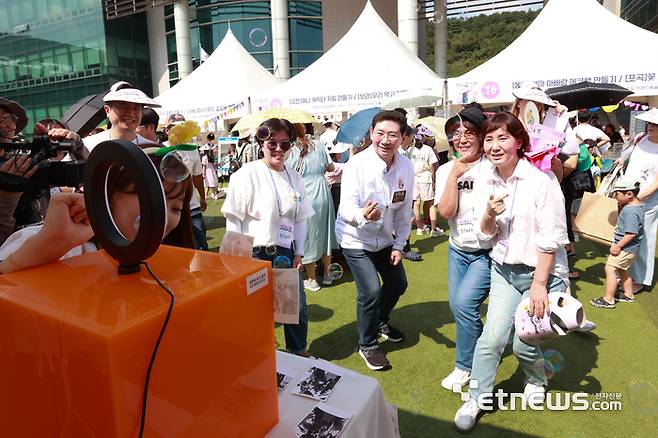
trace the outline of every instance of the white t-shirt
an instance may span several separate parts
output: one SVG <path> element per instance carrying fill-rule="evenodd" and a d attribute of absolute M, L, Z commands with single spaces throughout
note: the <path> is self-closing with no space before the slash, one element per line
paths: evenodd
<path fill-rule="evenodd" d="M 43 225 L 37 225 L 35 226 L 26 227 L 17 231 L 7 238 L 7 240 L 0 247 L 0 260 L 4 260 L 17 250 L 31 237 L 37 234 L 41 229 Z M 86 242 L 81 245 L 72 248 L 64 255 L 59 259 L 61 260 L 97 250 L 96 245 L 91 242 Z"/>
<path fill-rule="evenodd" d="M 244 164 L 230 179 L 228 192 L 221 211 L 226 217 L 231 216 L 242 224 L 241 232 L 254 237 L 253 246 L 269 246 L 276 245 L 279 229 L 282 219 L 293 225 L 310 217 L 314 214 L 310 201 L 306 196 L 304 183 L 301 176 L 293 169 L 286 166 L 284 171 L 278 172 L 272 170 L 261 160 Z"/>
<path fill-rule="evenodd" d="M 197 176 L 203 174 L 201 159 L 197 150 L 192 151 L 188 150 L 181 150 L 177 152 L 180 152 L 183 157 L 185 161 L 184 162 L 188 168 L 192 176 Z M 193 187 L 192 196 L 190 202 L 190 210 L 200 207 L 200 201 L 198 193 L 196 187 Z"/>
<path fill-rule="evenodd" d="M 409 157 L 413 164 L 415 176 L 415 183 L 432 183 L 433 165 L 438 162 L 438 160 L 432 148 L 427 145 L 422 145 L 420 149 L 414 146 L 410 146 Z"/>
<path fill-rule="evenodd" d="M 99 144 L 104 141 L 111 140 L 111 130 L 109 129 L 102 132 L 93 135 L 88 137 L 83 138 L 83 142 L 85 146 L 88 150 L 90 152 Z M 134 142 L 135 144 L 139 145 L 154 144 L 151 141 L 143 137 L 136 133 L 136 139 Z M 157 146 L 157 144 L 154 145 Z"/>
<path fill-rule="evenodd" d="M 470 252 L 485 248 L 491 248 L 491 241 L 473 240 L 472 236 L 463 237 L 460 232 L 464 230 L 467 221 L 474 225 L 481 220 L 487 204 L 487 195 L 482 189 L 487 179 L 490 175 L 493 167 L 487 158 L 483 155 L 480 160 L 473 163 L 466 173 L 458 178 L 458 208 L 456 216 L 448 221 L 451 230 L 449 240 L 450 244 L 458 249 Z M 454 165 L 454 159 L 438 168 L 436 174 L 435 204 L 439 203 L 445 189 L 450 174 Z"/>
<path fill-rule="evenodd" d="M 653 143 L 649 141 L 648 136 L 645 136 L 636 144 L 630 156 L 630 160 L 626 172 L 626 176 L 640 182 L 640 189 L 643 190 L 653 183 L 658 176 L 658 143 Z"/>

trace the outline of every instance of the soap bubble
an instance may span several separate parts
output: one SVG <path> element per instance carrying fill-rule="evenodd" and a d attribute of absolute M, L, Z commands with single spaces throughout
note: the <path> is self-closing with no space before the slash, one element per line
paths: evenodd
<path fill-rule="evenodd" d="M 658 414 L 658 390 L 649 382 L 640 380 L 636 380 L 631 382 L 627 388 L 627 396 L 632 408 L 637 412 L 641 414 L 654 415 Z"/>
<path fill-rule="evenodd" d="M 554 375 L 555 371 L 552 364 L 547 360 L 543 359 L 539 359 L 535 364 L 535 369 L 538 374 L 544 373 L 547 379 L 551 379 Z"/>
<path fill-rule="evenodd" d="M 186 179 L 190 174 L 189 167 L 188 165 L 190 160 L 188 156 L 180 153 L 180 152 L 176 150 L 166 154 L 162 159 L 160 163 L 160 168 L 162 176 L 167 180 L 173 183 L 178 183 Z"/>
<path fill-rule="evenodd" d="M 263 47 L 267 43 L 268 39 L 267 33 L 263 29 L 259 28 L 253 28 L 249 33 L 248 37 L 251 44 L 255 47 Z"/>
<path fill-rule="evenodd" d="M 333 263 L 329 265 L 328 270 L 332 280 L 337 280 L 341 279 L 344 273 L 343 267 L 338 263 Z"/>
<path fill-rule="evenodd" d="M 554 349 L 548 349 L 543 353 L 544 359 L 551 364 L 555 373 L 559 372 L 563 369 L 566 362 L 562 354 L 558 351 Z"/>
<path fill-rule="evenodd" d="M 280 256 L 275 257 L 272 263 L 272 267 L 275 268 L 283 269 L 287 268 L 291 268 L 292 266 L 291 260 L 286 256 L 282 255 L 278 255 Z"/>
<path fill-rule="evenodd" d="M 275 254 L 276 254 L 277 251 L 276 246 L 272 245 L 266 247 L 265 250 L 266 255 L 271 256 Z"/>

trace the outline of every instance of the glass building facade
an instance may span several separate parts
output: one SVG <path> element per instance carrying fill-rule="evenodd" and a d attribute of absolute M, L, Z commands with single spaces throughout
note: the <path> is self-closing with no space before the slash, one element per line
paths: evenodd
<path fill-rule="evenodd" d="M 658 33 L 658 0 L 622 0 L 620 13 L 621 17 L 633 24 Z"/>
<path fill-rule="evenodd" d="M 59 119 L 73 103 L 85 96 L 106 91 L 111 84 L 119 80 L 127 80 L 150 93 L 151 89 L 148 36 L 145 13 L 108 21 L 104 20 L 102 2 L 98 0 L 0 0 L 0 95 L 17 101 L 27 109 L 29 119 L 28 132 L 35 121 L 47 117 Z"/>
<path fill-rule="evenodd" d="M 190 0 L 190 10 L 196 9 L 196 15 L 191 15 L 191 42 L 194 67 L 198 67 L 201 47 L 209 54 L 219 45 L 229 27 L 248 52 L 268 70 L 274 73 L 273 60 L 271 19 L 271 8 L 270 1 L 245 0 L 241 1 L 227 0 Z M 288 2 L 290 46 L 290 61 L 291 77 L 311 64 L 323 54 L 322 21 L 322 11 L 321 0 L 292 1 Z M 165 20 L 170 84 L 175 84 L 178 80 L 178 76 L 173 6 L 165 6 Z M 227 68 L 230 68 L 230 60 L 227 60 Z"/>

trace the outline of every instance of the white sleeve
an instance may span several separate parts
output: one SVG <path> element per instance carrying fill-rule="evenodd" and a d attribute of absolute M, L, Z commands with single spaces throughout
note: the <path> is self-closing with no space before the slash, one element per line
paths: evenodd
<path fill-rule="evenodd" d="M 294 230 L 294 254 L 298 256 L 304 256 L 305 241 L 306 225 L 306 220 L 302 220 L 295 223 Z"/>
<path fill-rule="evenodd" d="M 341 189 L 340 204 L 338 214 L 345 223 L 358 228 L 363 226 L 367 221 L 363 215 L 362 208 L 364 207 L 360 204 L 358 173 L 357 165 L 354 161 L 348 162 L 343 171 Z"/>
<path fill-rule="evenodd" d="M 232 231 L 235 232 L 243 234 L 242 233 L 242 222 L 232 215 L 227 215 L 225 216 L 226 220 L 226 232 Z"/>
<path fill-rule="evenodd" d="M 403 205 L 397 208 L 393 215 L 393 229 L 395 233 L 395 239 L 392 247 L 396 250 L 402 251 L 411 232 L 411 219 L 413 208 L 413 188 L 414 174 L 412 166 L 410 164 L 405 179 L 406 193 Z"/>

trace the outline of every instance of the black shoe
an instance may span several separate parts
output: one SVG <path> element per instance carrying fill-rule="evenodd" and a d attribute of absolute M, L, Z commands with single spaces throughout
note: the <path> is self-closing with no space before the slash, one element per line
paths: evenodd
<path fill-rule="evenodd" d="M 405 338 L 404 334 L 400 331 L 388 324 L 384 324 L 379 327 L 379 335 L 385 340 L 390 342 L 397 343 L 403 341 Z"/>
<path fill-rule="evenodd" d="M 390 364 L 386 357 L 386 355 L 382 349 L 378 345 L 376 348 L 367 350 L 359 349 L 359 354 L 363 359 L 369 369 L 376 371 L 383 370 L 389 368 Z"/>
<path fill-rule="evenodd" d="M 614 309 L 617 305 L 614 303 L 609 303 L 602 298 L 604 297 L 598 297 L 600 298 L 592 299 L 590 302 L 591 305 L 598 308 Z"/>
<path fill-rule="evenodd" d="M 633 297 L 628 297 L 624 294 L 623 293 L 619 293 L 615 295 L 615 301 L 618 302 L 632 303 L 635 302 L 635 298 Z"/>

